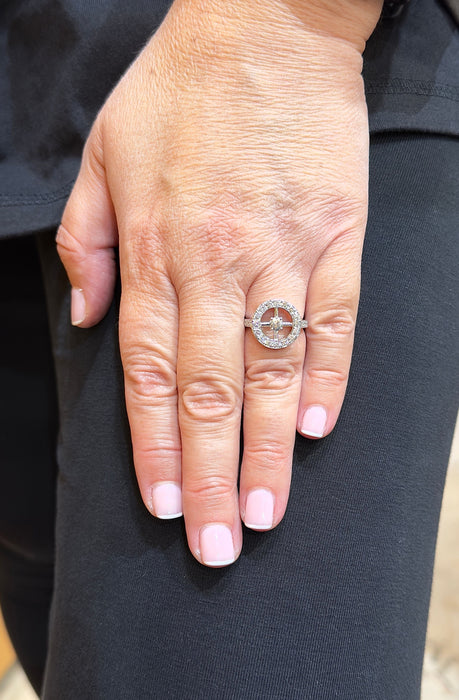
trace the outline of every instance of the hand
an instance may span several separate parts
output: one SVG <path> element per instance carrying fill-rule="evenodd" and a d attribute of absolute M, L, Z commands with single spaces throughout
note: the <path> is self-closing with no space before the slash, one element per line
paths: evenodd
<path fill-rule="evenodd" d="M 115 275 L 113 247 L 119 244 L 121 275 L 120 341 L 137 479 L 145 506 L 160 519 L 184 514 L 190 551 L 203 565 L 220 566 L 233 562 L 242 548 L 241 518 L 255 530 L 271 529 L 280 522 L 287 506 L 295 429 L 312 438 L 327 435 L 335 425 L 346 389 L 358 303 L 360 260 L 367 214 L 368 126 L 361 72 L 361 51 L 377 20 L 381 2 L 374 0 L 333 2 L 176 0 L 162 26 L 121 80 L 96 119 L 85 149 L 80 173 L 65 211 L 56 243 L 72 284 L 72 314 L 75 325 L 91 327 L 104 316 L 112 299 Z M 261 346 L 243 322 L 265 299 L 285 298 L 308 318 L 307 346 L 304 332 L 290 347 L 275 351 Z M 238 496 L 237 485 L 241 409 L 244 404 L 244 450 Z"/>

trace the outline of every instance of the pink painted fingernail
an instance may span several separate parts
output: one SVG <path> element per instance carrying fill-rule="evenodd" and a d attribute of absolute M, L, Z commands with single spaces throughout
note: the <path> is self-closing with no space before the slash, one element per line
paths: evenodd
<path fill-rule="evenodd" d="M 207 565 L 216 567 L 230 564 L 235 561 L 235 555 L 232 534 L 228 526 L 217 524 L 213 524 L 202 527 L 200 534 L 200 546 L 202 562 Z"/>
<path fill-rule="evenodd" d="M 325 408 L 319 405 L 309 406 L 304 415 L 301 427 L 301 432 L 306 436 L 321 438 L 324 433 L 327 420 L 327 413 Z"/>
<path fill-rule="evenodd" d="M 180 487 L 174 483 L 165 482 L 154 487 L 152 491 L 152 506 L 154 514 L 161 519 L 170 519 L 180 517 L 182 514 L 182 496 Z"/>
<path fill-rule="evenodd" d="M 244 522 L 247 527 L 257 530 L 263 530 L 270 529 L 273 523 L 274 501 L 273 494 L 269 490 L 259 488 L 248 493 L 246 504 Z"/>
<path fill-rule="evenodd" d="M 77 326 L 81 324 L 85 320 L 86 314 L 86 305 L 84 295 L 82 289 L 72 288 L 71 293 L 71 321 L 72 325 Z"/>

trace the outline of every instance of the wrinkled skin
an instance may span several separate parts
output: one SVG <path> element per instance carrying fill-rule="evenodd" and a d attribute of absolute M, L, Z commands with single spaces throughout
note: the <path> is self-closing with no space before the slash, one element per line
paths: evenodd
<path fill-rule="evenodd" d="M 190 552 L 203 564 L 220 567 L 236 559 L 242 547 L 241 517 L 253 529 L 271 529 L 283 518 L 288 499 L 295 430 L 314 437 L 330 433 L 336 422 L 346 390 L 359 296 L 360 261 L 367 215 L 368 125 L 361 70 L 363 48 L 378 19 L 381 3 L 375 0 L 323 2 L 176 0 L 163 24 L 115 88 L 97 118 L 86 145 L 80 174 L 67 206 L 57 238 L 58 248 L 72 284 L 73 323 L 88 328 L 104 317 L 113 295 L 115 272 L 113 247 L 119 245 L 122 286 L 119 334 L 137 478 L 145 505 L 157 517 L 184 516 Z M 289 348 L 275 350 L 262 347 L 242 322 L 264 301 L 275 297 L 288 300 L 308 319 L 309 327 Z M 239 494 L 237 488 L 241 407 L 244 411 L 244 445 Z M 303 425 L 304 412 L 313 406 L 314 425 Z"/>

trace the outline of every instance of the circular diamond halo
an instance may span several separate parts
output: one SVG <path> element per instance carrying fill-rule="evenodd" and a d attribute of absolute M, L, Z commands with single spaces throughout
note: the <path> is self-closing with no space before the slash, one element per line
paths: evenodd
<path fill-rule="evenodd" d="M 273 349 L 281 349 L 287 347 L 297 339 L 303 326 L 301 317 L 295 306 L 281 299 L 271 299 L 264 302 L 258 306 L 251 321 L 250 325 L 255 336 L 260 343 L 266 347 Z M 280 337 L 278 332 L 290 323 L 285 321 L 278 314 L 278 309 L 282 309 L 288 313 L 291 319 L 291 329 L 290 333 L 285 337 Z M 271 309 L 275 310 L 275 314 L 268 322 L 264 322 L 263 326 L 268 326 L 274 333 L 275 337 L 271 338 L 264 332 L 262 324 L 262 316 Z"/>

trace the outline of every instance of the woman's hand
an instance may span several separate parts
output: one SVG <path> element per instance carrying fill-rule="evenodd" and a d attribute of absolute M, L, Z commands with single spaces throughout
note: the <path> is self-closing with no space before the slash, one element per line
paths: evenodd
<path fill-rule="evenodd" d="M 367 214 L 368 126 L 361 72 L 361 51 L 379 16 L 380 0 L 300 0 L 176 0 L 162 26 L 121 80 L 97 118 L 85 148 L 81 170 L 68 203 L 57 238 L 58 248 L 72 284 L 72 322 L 88 328 L 105 315 L 113 294 L 115 271 L 113 247 L 119 244 L 122 285 L 120 341 L 137 478 L 144 503 L 156 517 L 169 518 L 184 514 L 190 550 L 201 563 L 220 567 L 237 559 L 242 545 L 241 517 L 248 527 L 263 531 L 275 527 L 284 516 L 289 492 L 292 455 L 296 429 L 310 437 L 326 436 L 335 425 L 346 389 L 358 303 L 360 259 Z M 291 346 L 280 350 L 264 348 L 243 323 L 263 301 L 274 298 L 289 300 L 308 319 L 307 344 L 304 332 Z M 244 405 L 244 450 L 238 496 L 237 485 L 241 410 Z"/>

